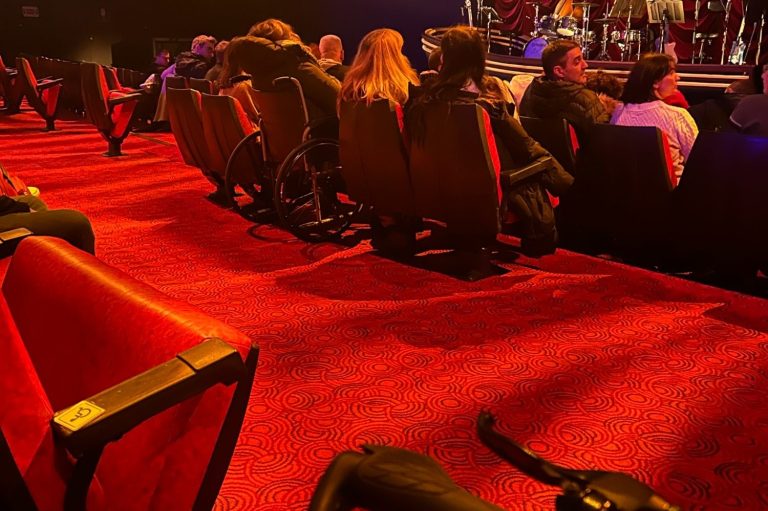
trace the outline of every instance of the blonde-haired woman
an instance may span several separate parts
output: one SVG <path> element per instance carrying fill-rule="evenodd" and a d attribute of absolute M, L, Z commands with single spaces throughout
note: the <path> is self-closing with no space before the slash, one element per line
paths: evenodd
<path fill-rule="evenodd" d="M 387 99 L 402 105 L 408 100 L 409 85 L 419 85 L 418 76 L 411 66 L 409 61 L 402 53 L 402 48 L 404 43 L 402 35 L 395 30 L 384 28 L 375 30 L 369 33 L 362 39 L 354 60 L 342 84 L 339 98 L 340 102 L 364 101 L 369 104 L 378 99 Z"/>

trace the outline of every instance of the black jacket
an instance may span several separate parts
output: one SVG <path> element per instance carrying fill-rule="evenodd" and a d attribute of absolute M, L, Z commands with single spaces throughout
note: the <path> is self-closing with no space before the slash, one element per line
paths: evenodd
<path fill-rule="evenodd" d="M 339 81 L 326 73 L 320 68 L 316 59 L 299 43 L 292 41 L 283 41 L 275 42 L 262 38 L 246 36 L 238 44 L 243 47 L 238 49 L 243 70 L 252 76 L 253 88 L 267 90 L 273 88 L 273 82 L 276 78 L 287 76 L 296 78 L 300 83 L 307 101 L 311 120 L 323 117 L 336 117 L 336 104 L 340 86 Z"/>
<path fill-rule="evenodd" d="M 579 84 L 563 80 L 550 80 L 544 77 L 536 77 L 528 87 L 519 107 L 519 112 L 521 116 L 549 119 L 555 119 L 564 118 L 572 124 L 580 136 L 586 136 L 594 123 L 606 123 L 610 121 L 610 117 L 596 93 Z"/>
<path fill-rule="evenodd" d="M 196 78 L 203 79 L 208 71 L 214 64 L 212 61 L 190 51 L 180 53 L 176 58 L 175 63 L 175 75 L 182 76 L 189 78 Z"/>

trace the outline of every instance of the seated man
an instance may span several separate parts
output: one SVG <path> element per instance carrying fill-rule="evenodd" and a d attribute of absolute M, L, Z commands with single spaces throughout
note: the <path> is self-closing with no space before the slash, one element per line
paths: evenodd
<path fill-rule="evenodd" d="M 49 210 L 43 201 L 37 197 L 29 195 L 15 196 L 0 195 L 0 233 L 19 228 L 26 228 L 36 235 L 57 237 L 63 239 L 74 246 L 94 255 L 94 234 L 89 221 L 86 216 L 75 210 Z"/>
<path fill-rule="evenodd" d="M 319 42 L 319 46 L 320 58 L 318 62 L 321 68 L 327 73 L 342 82 L 350 66 L 343 65 L 344 53 L 342 42 L 338 36 L 329 34 L 322 37 Z"/>
<path fill-rule="evenodd" d="M 165 70 L 162 74 L 163 80 L 167 76 L 173 74 L 190 78 L 204 78 L 209 69 L 214 66 L 214 49 L 217 41 L 214 37 L 206 35 L 199 35 L 193 39 L 191 46 L 191 50 L 180 53 L 176 58 L 174 64 Z"/>
<path fill-rule="evenodd" d="M 544 50 L 542 56 L 543 76 L 535 78 L 527 89 L 519 107 L 520 116 L 548 119 L 565 118 L 574 126 L 578 134 L 584 136 L 594 123 L 607 123 L 610 119 L 611 112 L 616 103 L 604 100 L 594 92 L 586 88 L 587 77 L 585 71 L 587 64 L 577 43 L 571 40 L 562 39 L 551 42 Z M 606 108 L 604 101 L 611 106 Z"/>
<path fill-rule="evenodd" d="M 754 84 L 759 92 L 745 97 L 738 103 L 729 120 L 737 127 L 740 132 L 764 137 L 768 137 L 768 64 L 756 67 L 752 74 Z"/>

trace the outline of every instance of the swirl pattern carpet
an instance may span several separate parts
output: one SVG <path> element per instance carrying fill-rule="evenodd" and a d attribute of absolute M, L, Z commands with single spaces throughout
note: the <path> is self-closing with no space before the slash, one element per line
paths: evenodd
<path fill-rule="evenodd" d="M 49 206 L 79 208 L 91 218 L 97 237 L 97 252 L 100 258 L 173 296 L 189 302 L 251 335 L 263 349 L 246 421 L 216 510 L 305 510 L 320 475 L 337 452 L 356 448 L 363 443 L 380 443 L 408 448 L 434 456 L 459 483 L 475 494 L 508 510 L 553 509 L 556 490 L 520 474 L 481 445 L 474 430 L 477 413 L 486 408 L 497 414 L 500 429 L 549 460 L 564 466 L 621 471 L 635 476 L 684 509 L 768 509 L 768 330 L 766 301 L 564 251 L 538 260 L 518 259 L 505 274 L 470 283 L 375 256 L 368 243 L 307 245 L 274 226 L 251 224 L 203 199 L 212 190 L 197 170 L 183 165 L 170 135 L 129 136 L 122 158 L 104 159 L 105 142 L 86 123 L 61 121 L 57 133 L 41 133 L 39 118 L 28 114 L 0 119 L 0 156 L 7 169 L 40 189 Z"/>

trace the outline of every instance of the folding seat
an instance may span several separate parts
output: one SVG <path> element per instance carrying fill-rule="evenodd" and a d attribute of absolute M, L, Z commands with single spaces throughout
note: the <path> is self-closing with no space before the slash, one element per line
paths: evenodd
<path fill-rule="evenodd" d="M 271 194 L 272 189 L 271 176 L 264 173 L 258 129 L 251 122 L 238 100 L 229 96 L 216 96 L 202 93 L 202 118 L 204 137 L 208 147 L 213 170 L 217 176 L 217 181 L 224 184 L 220 190 L 225 194 L 222 198 L 228 205 L 234 203 L 234 188 L 238 186 L 251 197 L 257 197 L 257 188 Z"/>
<path fill-rule="evenodd" d="M 521 116 L 520 121 L 524 129 L 531 137 L 542 145 L 571 175 L 575 175 L 576 163 L 576 155 L 579 145 L 574 128 L 564 119 L 543 119 Z"/>
<path fill-rule="evenodd" d="M 565 244 L 578 249 L 590 251 L 607 251 L 619 255 L 653 259 L 665 237 L 664 229 L 675 179 L 665 135 L 657 127 L 632 127 L 597 124 L 591 129 L 589 139 L 580 150 L 574 185 L 561 202 L 558 229 Z"/>
<path fill-rule="evenodd" d="M 92 63 L 81 63 L 81 77 L 82 95 L 87 117 L 108 142 L 108 150 L 104 156 L 120 156 L 122 143 L 129 133 L 134 110 L 141 96 L 141 92 L 126 92 L 122 90 L 109 90 L 104 71 L 100 65 Z"/>
<path fill-rule="evenodd" d="M 22 241 L 7 271 L 0 296 L 0 404 L 0 508 L 7 510 L 33 509 L 48 510 L 107 510 L 211 509 L 230 461 L 248 403 L 259 350 L 248 337 L 183 302 L 176 301 L 57 239 L 38 237 Z"/>
<path fill-rule="evenodd" d="M 194 78 L 191 78 L 188 80 L 189 88 L 193 89 L 205 94 L 214 94 L 214 83 L 210 80 Z"/>
<path fill-rule="evenodd" d="M 55 130 L 54 122 L 57 115 L 59 102 L 59 94 L 61 93 L 63 78 L 37 80 L 31 66 L 29 61 L 21 56 L 16 59 L 16 64 L 18 75 L 16 80 L 19 84 L 19 89 L 26 98 L 29 104 L 46 122 L 46 130 Z"/>
<path fill-rule="evenodd" d="M 736 133 L 701 131 L 698 136 L 687 162 L 681 180 L 672 197 L 672 212 L 668 221 L 671 226 L 670 245 L 675 252 L 677 260 L 685 262 L 692 268 L 715 269 L 732 274 L 754 275 L 757 268 L 768 269 L 768 231 L 764 228 L 768 221 L 768 203 L 765 199 L 765 191 L 768 187 L 768 139 Z"/>
<path fill-rule="evenodd" d="M 201 95 L 198 91 L 190 89 L 178 89 L 172 88 L 167 90 L 167 106 L 171 129 L 184 162 L 190 166 L 197 167 L 210 182 L 215 185 L 218 191 L 223 189 L 224 182 L 223 178 L 226 162 L 222 164 L 220 158 L 215 160 L 206 138 L 203 126 Z"/>
<path fill-rule="evenodd" d="M 182 76 L 170 75 L 165 78 L 165 88 L 185 89 L 189 88 L 189 82 L 187 78 Z"/>
<path fill-rule="evenodd" d="M 1 56 L 0 58 L 0 95 L 3 99 L 3 105 L 7 113 L 14 113 L 18 112 L 22 97 L 16 85 L 17 70 L 12 68 L 7 68 L 4 63 Z"/>

